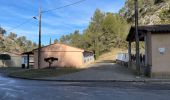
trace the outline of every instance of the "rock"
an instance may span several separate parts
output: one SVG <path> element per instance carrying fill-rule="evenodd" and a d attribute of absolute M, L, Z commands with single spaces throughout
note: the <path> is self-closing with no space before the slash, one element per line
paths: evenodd
<path fill-rule="evenodd" d="M 151 25 L 155 24 L 170 23 L 170 0 L 163 1 L 154 3 L 155 4 L 149 3 L 147 5 L 147 2 L 143 3 L 142 4 L 140 0 L 138 1 L 140 1 L 139 6 L 139 25 Z M 124 10 L 120 12 L 121 15 L 126 19 L 127 19 L 128 22 L 134 24 L 134 7 L 133 3 L 129 3 L 127 2 L 132 2 L 132 0 L 127 0 L 127 1 L 124 8 L 123 8 Z M 131 4 L 133 5 L 128 5 Z"/>

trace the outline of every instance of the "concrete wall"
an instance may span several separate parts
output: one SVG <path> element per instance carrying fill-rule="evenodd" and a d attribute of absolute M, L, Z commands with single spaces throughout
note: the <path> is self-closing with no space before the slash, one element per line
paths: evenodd
<path fill-rule="evenodd" d="M 170 34 L 152 34 L 151 38 L 152 44 L 152 60 L 151 77 L 164 78 L 170 78 L 170 43 L 169 45 L 170 41 Z M 159 48 L 165 48 L 165 52 L 164 53 L 160 53 L 159 50 Z"/>
<path fill-rule="evenodd" d="M 83 50 L 76 48 L 61 44 L 53 44 L 55 45 L 51 45 L 47 47 L 42 48 L 41 51 L 41 68 L 48 67 L 49 65 L 48 63 L 44 61 L 44 58 L 50 57 L 54 57 L 58 58 L 58 61 L 55 61 L 52 65 L 52 66 L 57 67 L 74 67 L 81 68 L 83 64 Z M 38 50 L 35 50 L 34 53 L 34 67 L 37 68 L 38 66 Z"/>
<path fill-rule="evenodd" d="M 22 55 L 22 64 L 25 64 L 26 68 L 28 66 L 27 63 L 27 55 Z M 32 55 L 28 56 L 30 57 L 29 60 L 30 63 L 29 64 L 30 66 L 34 66 L 34 56 Z"/>
<path fill-rule="evenodd" d="M 94 62 L 94 55 L 90 55 L 92 56 L 82 57 L 84 58 L 83 62 L 84 64 Z"/>
<path fill-rule="evenodd" d="M 88 65 L 94 62 L 95 58 L 94 60 L 94 53 L 93 55 L 85 56 L 83 58 L 83 63 L 84 67 L 86 66 L 87 68 L 88 66 L 85 65 Z"/>
<path fill-rule="evenodd" d="M 9 60 L 5 61 L 5 63 L 4 67 L 21 67 L 22 60 L 20 59 L 22 59 L 21 56 L 11 56 L 11 60 Z M 1 60 L 0 61 L 0 67 L 3 67 L 3 64 Z"/>

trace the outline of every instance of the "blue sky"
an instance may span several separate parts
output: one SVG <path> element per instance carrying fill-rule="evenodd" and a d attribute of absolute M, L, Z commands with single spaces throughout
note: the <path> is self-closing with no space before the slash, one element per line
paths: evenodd
<path fill-rule="evenodd" d="M 125 0 L 87 0 L 79 4 L 61 9 L 56 10 L 51 12 L 45 13 L 42 16 L 42 44 L 47 45 L 49 42 L 51 36 L 52 40 L 56 39 L 57 38 L 58 39 L 63 35 L 69 34 L 75 30 L 79 30 L 82 31 L 87 28 L 87 27 L 92 16 L 94 12 L 97 8 L 105 12 L 118 12 L 120 8 L 124 7 Z M 37 43 L 38 43 L 38 21 L 32 18 L 34 16 L 38 14 L 39 1 L 40 2 L 41 1 L 43 11 L 55 8 L 69 4 L 80 0 L 0 0 L 0 13 L 1 11 L 0 20 L 0 26 L 4 28 L 9 32 L 11 31 L 15 33 L 19 36 L 26 36 L 28 40 L 29 39 Z M 25 24 L 20 27 L 16 28 L 15 27 L 22 23 L 26 21 L 27 20 L 29 20 L 29 22 Z"/>

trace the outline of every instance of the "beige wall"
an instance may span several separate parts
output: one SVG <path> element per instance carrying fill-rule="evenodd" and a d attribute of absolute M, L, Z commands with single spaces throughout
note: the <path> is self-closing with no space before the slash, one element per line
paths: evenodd
<path fill-rule="evenodd" d="M 49 65 L 48 63 L 44 61 L 44 58 L 50 57 L 54 57 L 58 58 L 58 61 L 55 61 L 52 65 L 52 66 L 65 67 L 74 67 L 81 68 L 83 64 L 83 50 L 71 47 L 66 45 L 59 44 L 56 44 L 49 46 L 41 49 L 41 68 L 48 67 Z M 38 64 L 38 58 L 37 60 L 38 55 L 38 51 L 36 49 L 34 52 L 34 67 L 37 68 Z"/>
<path fill-rule="evenodd" d="M 5 62 L 4 66 L 1 60 L 0 61 L 0 67 L 21 67 L 21 65 L 22 61 L 21 63 L 22 59 L 21 56 L 11 56 L 11 60 L 9 60 L 5 61 Z"/>
<path fill-rule="evenodd" d="M 158 77 L 165 78 L 170 76 L 170 34 L 152 34 L 151 38 L 152 44 L 152 67 L 151 71 L 152 69 L 151 76 L 154 77 Z M 165 48 L 165 52 L 166 53 L 162 54 L 159 52 L 159 48 Z"/>

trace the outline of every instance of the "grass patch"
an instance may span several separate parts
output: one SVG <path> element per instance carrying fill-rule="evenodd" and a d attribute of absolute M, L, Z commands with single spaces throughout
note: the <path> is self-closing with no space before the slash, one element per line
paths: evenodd
<path fill-rule="evenodd" d="M 30 78 L 34 79 L 39 78 L 54 77 L 66 74 L 77 72 L 82 70 L 83 69 L 69 68 L 61 68 L 51 69 L 45 68 L 47 69 L 32 69 L 23 71 L 13 72 L 8 75 L 11 76 L 25 78 Z"/>
<path fill-rule="evenodd" d="M 23 69 L 20 67 L 1 67 L 0 69 L 0 73 L 4 74 L 8 74 L 7 75 L 11 73 L 25 70 L 27 69 Z"/>

